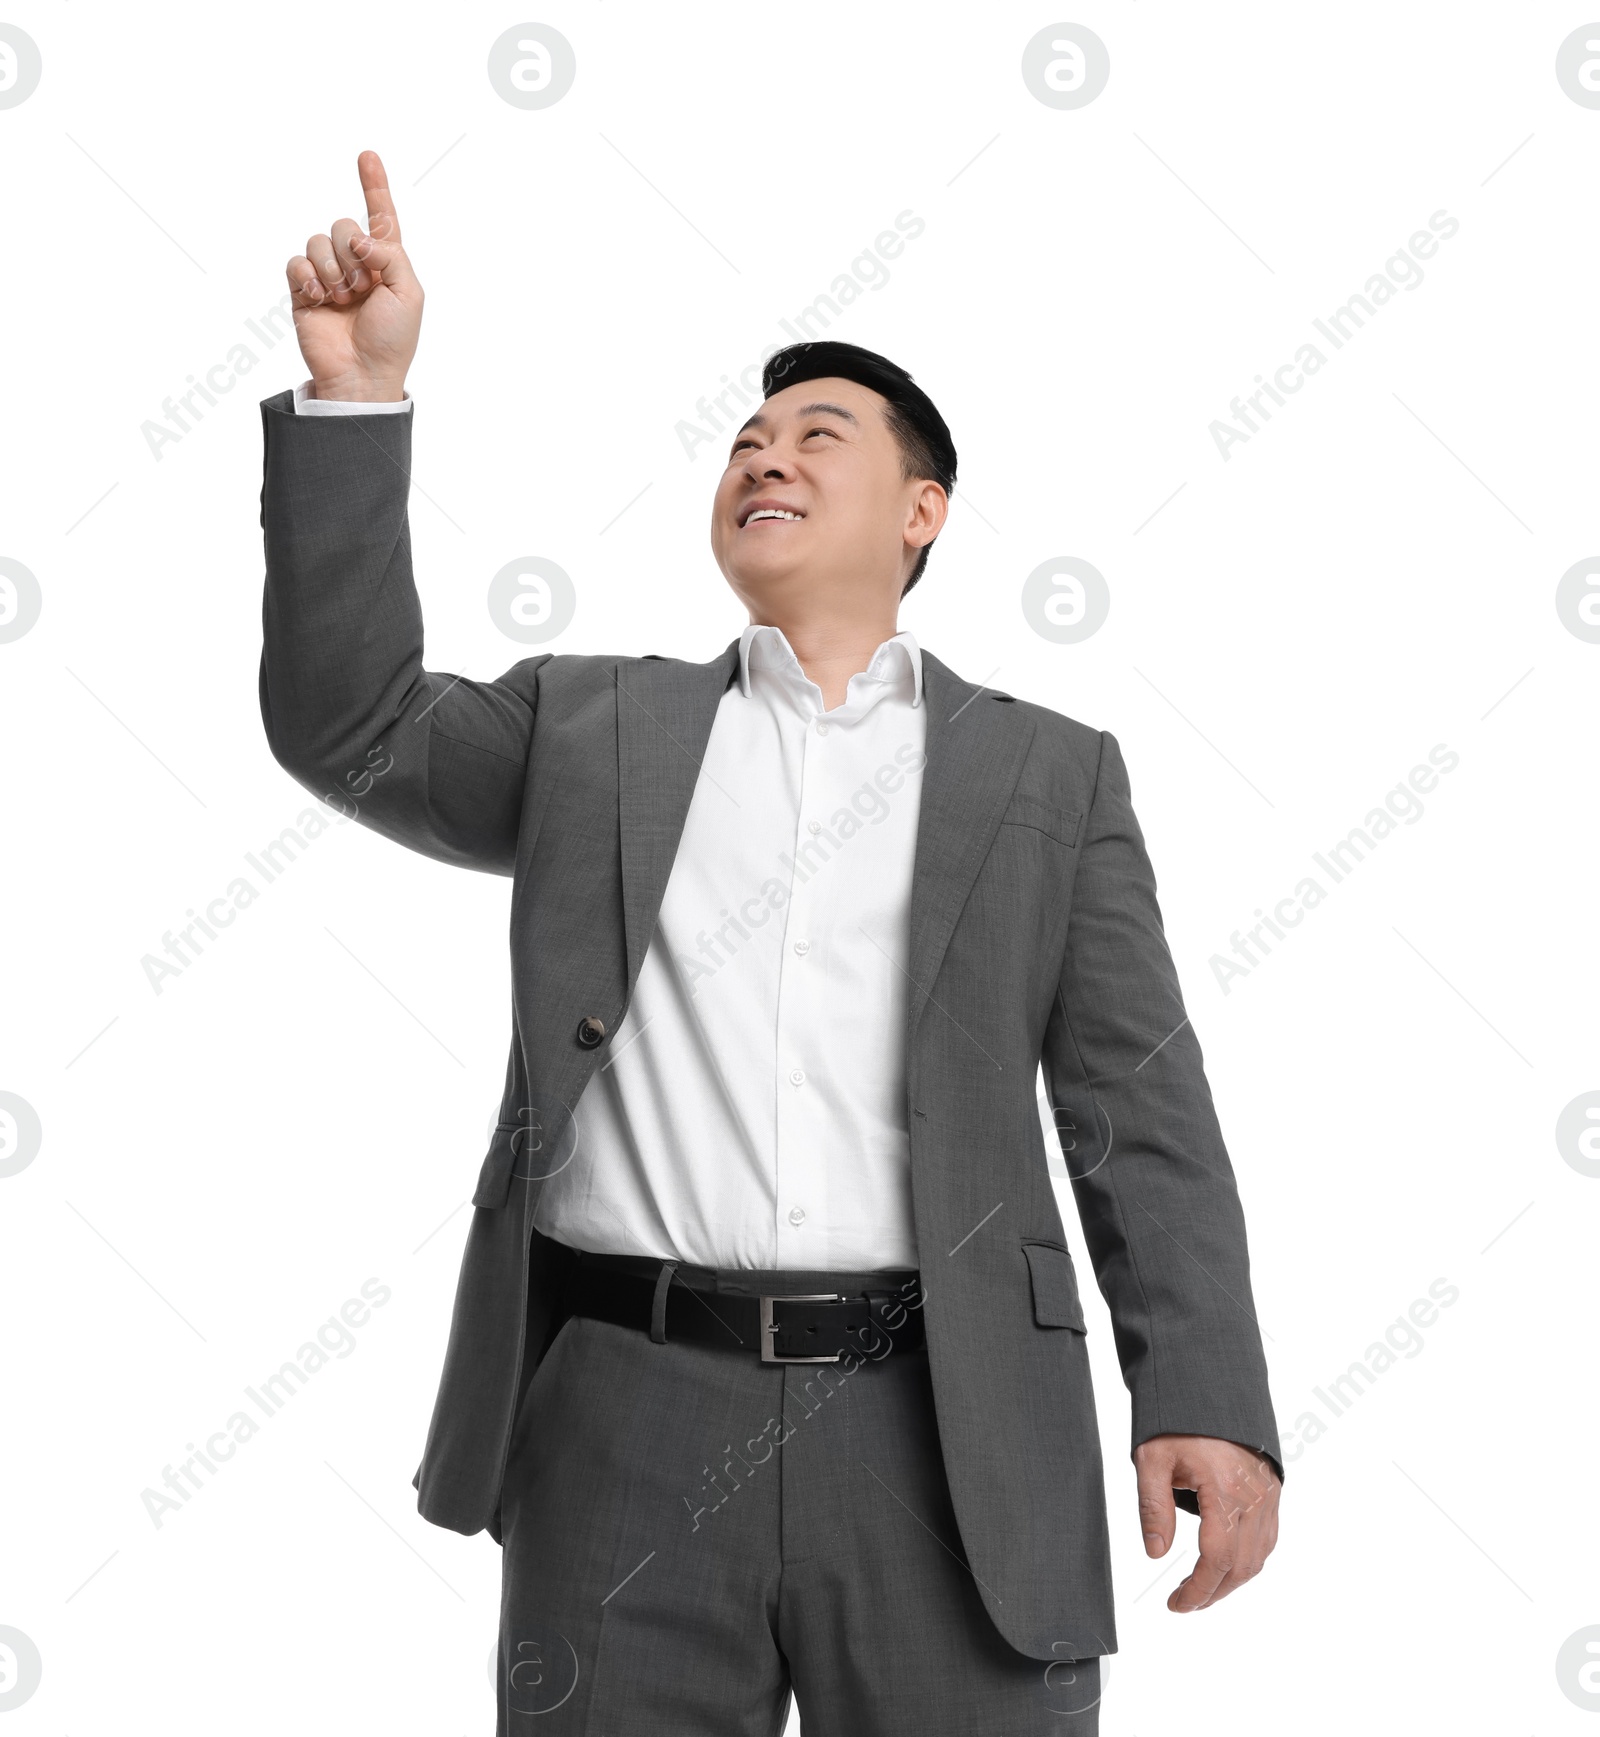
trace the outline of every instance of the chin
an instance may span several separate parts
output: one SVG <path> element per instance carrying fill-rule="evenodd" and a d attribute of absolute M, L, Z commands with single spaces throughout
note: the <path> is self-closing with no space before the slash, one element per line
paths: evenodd
<path fill-rule="evenodd" d="M 758 589 L 780 585 L 798 571 L 802 564 L 791 555 L 775 550 L 765 552 L 743 550 L 727 563 L 725 570 L 747 587 Z"/>

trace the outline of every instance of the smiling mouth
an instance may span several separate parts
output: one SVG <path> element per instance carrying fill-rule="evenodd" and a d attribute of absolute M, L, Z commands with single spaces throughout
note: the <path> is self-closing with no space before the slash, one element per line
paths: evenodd
<path fill-rule="evenodd" d="M 763 521 L 788 522 L 798 522 L 804 519 L 805 515 L 797 512 L 767 507 L 760 507 L 748 514 L 741 522 L 741 528 L 745 528 L 755 523 Z"/>

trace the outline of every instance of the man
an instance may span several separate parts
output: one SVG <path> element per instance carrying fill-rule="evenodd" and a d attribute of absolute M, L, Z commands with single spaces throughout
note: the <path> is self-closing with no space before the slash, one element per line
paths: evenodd
<path fill-rule="evenodd" d="M 412 406 L 403 389 L 423 305 L 377 156 L 359 158 L 369 225 L 342 219 L 287 267 L 309 383 L 265 402 L 263 719 L 274 755 L 298 780 L 374 829 L 437 859 L 511 877 L 515 1026 L 500 1120 L 480 1173 L 441 1386 L 417 1482 L 424 1517 L 468 1534 L 489 1527 L 504 1552 L 498 1731 L 776 1734 L 795 1692 L 809 1736 L 1096 1730 L 1100 1657 L 1115 1649 L 1104 1497 L 1078 1283 L 1048 1176 L 1034 1087 L 1041 1062 L 1132 1404 L 1142 1532 L 1153 1557 L 1173 1543 L 1175 1498 L 1200 1516 L 1200 1560 L 1168 1601 L 1177 1612 L 1210 1605 L 1256 1573 L 1275 1540 L 1280 1457 L 1250 1289 L 1243 1220 L 1114 737 L 960 678 L 895 624 L 947 515 L 956 455 L 943 418 L 903 369 L 845 344 L 800 345 L 769 358 L 761 403 L 735 438 L 712 507 L 712 549 L 751 624 L 711 661 L 540 653 L 487 684 L 426 672 L 406 517 Z"/>

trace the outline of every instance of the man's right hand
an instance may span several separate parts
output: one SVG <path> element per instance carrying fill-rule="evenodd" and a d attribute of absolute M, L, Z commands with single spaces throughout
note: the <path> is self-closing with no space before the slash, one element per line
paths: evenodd
<path fill-rule="evenodd" d="M 401 244 L 400 230 L 381 159 L 371 150 L 358 156 L 358 170 L 366 199 L 368 226 L 366 233 L 352 218 L 336 220 L 330 233 L 311 236 L 305 253 L 289 260 L 287 271 L 298 341 L 312 380 L 311 394 L 319 398 L 395 403 L 403 398 L 406 374 L 418 343 L 424 295 Z"/>

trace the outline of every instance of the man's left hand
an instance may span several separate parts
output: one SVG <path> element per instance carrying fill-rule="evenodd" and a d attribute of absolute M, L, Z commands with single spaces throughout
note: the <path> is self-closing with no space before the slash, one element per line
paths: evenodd
<path fill-rule="evenodd" d="M 1138 1480 L 1140 1520 L 1148 1556 L 1160 1558 L 1171 1548 L 1177 1528 L 1173 1488 L 1188 1488 L 1196 1491 L 1200 1513 L 1198 1562 L 1167 1600 L 1169 1610 L 1183 1614 L 1212 1605 L 1258 1574 L 1277 1541 L 1280 1481 L 1267 1456 L 1231 1441 L 1196 1435 L 1164 1434 L 1145 1440 L 1133 1451 Z"/>

